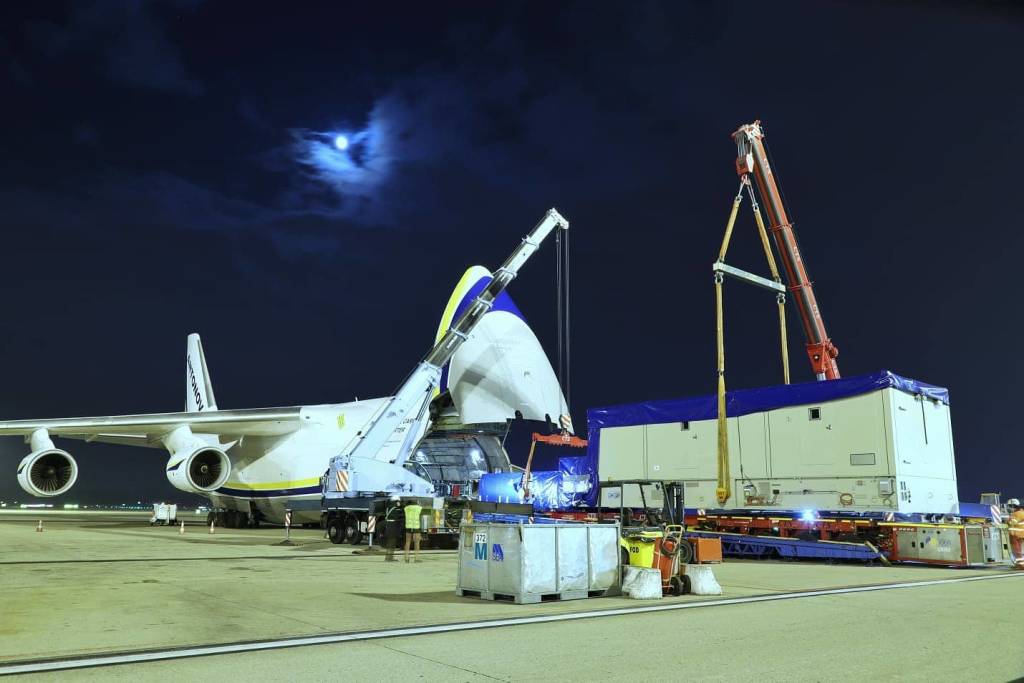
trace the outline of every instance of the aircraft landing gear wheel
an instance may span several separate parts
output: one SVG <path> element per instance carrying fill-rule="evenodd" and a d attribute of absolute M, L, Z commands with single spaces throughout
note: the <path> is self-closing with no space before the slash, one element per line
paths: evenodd
<path fill-rule="evenodd" d="M 341 521 L 336 517 L 334 517 L 329 520 L 327 527 L 327 535 L 332 544 L 339 544 L 343 542 L 344 538 L 344 533 Z"/>
<path fill-rule="evenodd" d="M 346 517 L 343 529 L 344 537 L 344 542 L 354 545 L 361 543 L 363 536 L 359 529 L 359 520 L 355 515 L 350 515 Z"/>

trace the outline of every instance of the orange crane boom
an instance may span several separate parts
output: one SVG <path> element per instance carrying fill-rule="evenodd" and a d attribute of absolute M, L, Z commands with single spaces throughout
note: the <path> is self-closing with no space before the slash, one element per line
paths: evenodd
<path fill-rule="evenodd" d="M 793 295 L 806 338 L 806 348 L 812 368 L 818 380 L 838 379 L 840 375 L 836 359 L 839 351 L 828 336 L 812 285 L 805 268 L 791 223 L 787 215 L 775 177 L 769 163 L 763 140 L 764 136 L 760 121 L 741 126 L 732 136 L 737 146 L 736 171 L 741 178 L 753 176 L 769 219 L 769 225 L 786 274 L 788 289 Z"/>

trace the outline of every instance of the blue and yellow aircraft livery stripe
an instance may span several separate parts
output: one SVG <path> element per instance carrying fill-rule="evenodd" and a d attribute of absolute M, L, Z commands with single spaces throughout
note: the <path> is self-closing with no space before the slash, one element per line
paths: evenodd
<path fill-rule="evenodd" d="M 299 480 L 257 483 L 253 484 L 238 482 L 228 482 L 223 486 L 217 489 L 216 493 L 232 496 L 246 498 L 283 497 L 321 493 L 320 478 L 310 478 Z"/>
<path fill-rule="evenodd" d="M 441 338 L 464 312 L 474 298 L 478 296 L 490 282 L 492 278 L 491 272 L 482 266 L 472 266 L 465 272 L 455 288 L 447 304 L 435 337 L 435 342 Z M 502 292 L 497 298 L 491 310 L 508 312 L 516 316 L 525 323 L 525 318 L 507 292 Z M 435 393 L 439 393 L 448 389 L 448 364 L 443 369 L 440 387 Z"/>

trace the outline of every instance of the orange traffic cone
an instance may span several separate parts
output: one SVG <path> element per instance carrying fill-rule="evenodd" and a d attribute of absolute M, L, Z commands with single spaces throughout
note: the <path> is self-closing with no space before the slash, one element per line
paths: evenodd
<path fill-rule="evenodd" d="M 39 520 L 36 528 L 36 532 L 42 532 L 43 530 L 43 521 Z"/>

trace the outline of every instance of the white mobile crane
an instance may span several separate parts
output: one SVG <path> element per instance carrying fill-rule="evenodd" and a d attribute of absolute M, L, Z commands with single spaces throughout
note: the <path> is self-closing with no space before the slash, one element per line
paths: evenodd
<path fill-rule="evenodd" d="M 490 282 L 425 356 L 378 413 L 341 453 L 330 460 L 328 469 L 322 479 L 322 522 L 333 542 L 358 542 L 364 530 L 372 532 L 371 516 L 380 514 L 390 496 L 429 498 L 435 497 L 435 485 L 419 467 L 419 473 L 406 466 L 410 456 L 426 429 L 431 398 L 440 383 L 443 369 L 507 286 L 554 229 L 568 230 L 569 222 L 553 208 L 548 210 L 540 221 L 494 274 Z M 397 452 L 391 446 L 400 440 Z"/>

